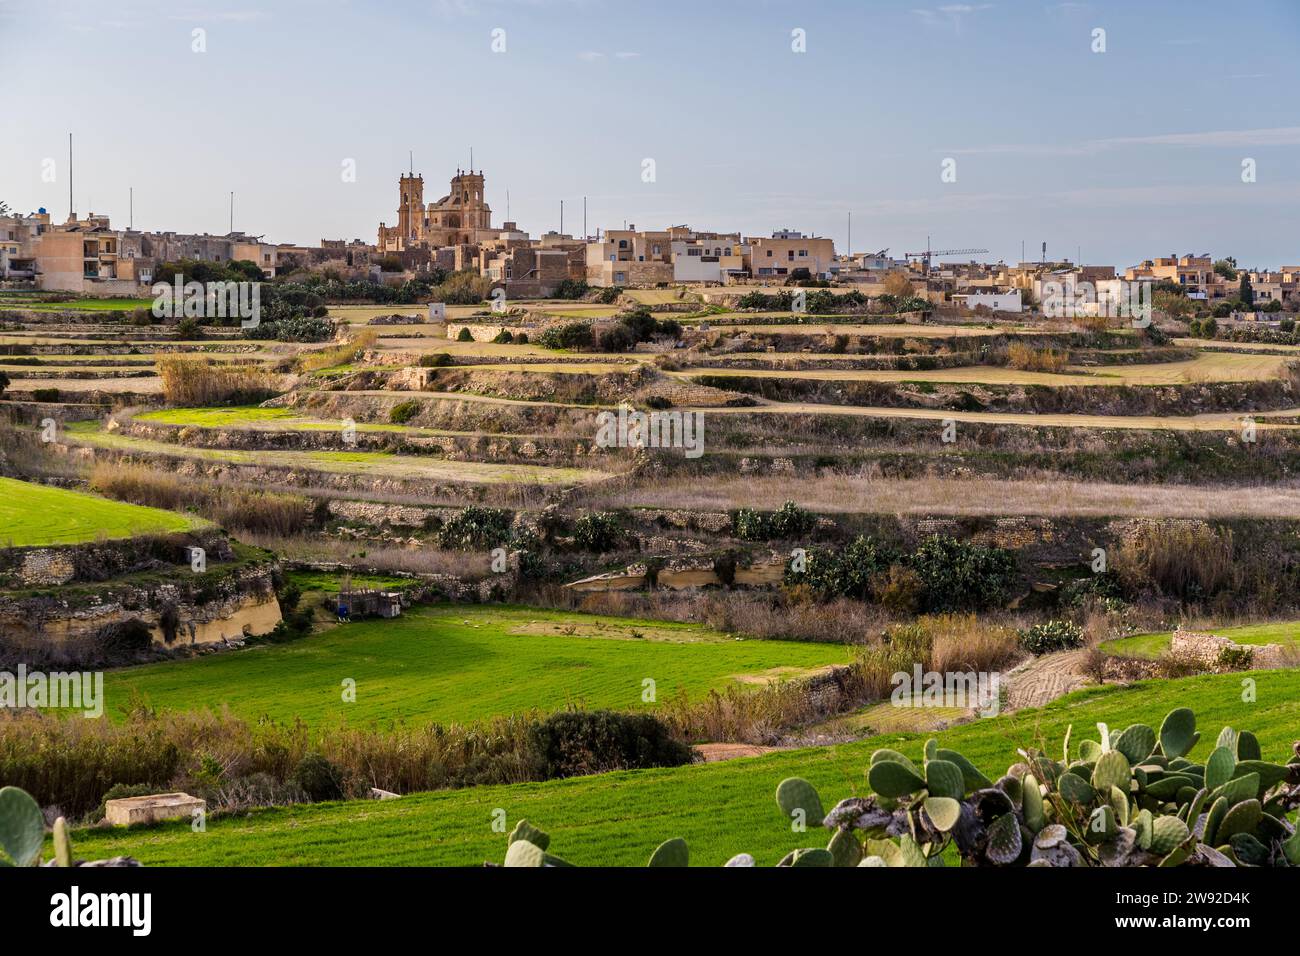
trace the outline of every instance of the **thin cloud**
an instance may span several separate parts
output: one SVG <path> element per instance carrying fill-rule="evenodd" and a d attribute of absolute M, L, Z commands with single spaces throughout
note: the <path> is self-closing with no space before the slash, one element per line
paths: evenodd
<path fill-rule="evenodd" d="M 608 59 L 608 55 L 602 52 L 587 50 L 577 54 L 578 58 L 586 62 L 599 62 Z M 624 61 L 638 58 L 642 55 L 638 52 L 624 51 L 620 51 L 613 54 L 613 58 Z"/>
<path fill-rule="evenodd" d="M 979 155 L 1012 154 L 1056 156 L 1086 156 L 1121 148 L 1137 146 L 1165 146 L 1199 148 L 1234 148 L 1300 145 L 1300 127 L 1278 127 L 1246 130 L 1223 130 L 1094 139 L 1071 144 L 996 144 L 939 150 L 948 155 Z"/>
<path fill-rule="evenodd" d="M 985 10 L 991 9 L 994 4 L 976 4 L 953 3 L 941 5 L 936 8 L 916 8 L 911 11 L 921 18 L 922 22 L 931 27 L 951 28 L 955 32 L 960 32 L 960 28 L 963 17 Z"/>

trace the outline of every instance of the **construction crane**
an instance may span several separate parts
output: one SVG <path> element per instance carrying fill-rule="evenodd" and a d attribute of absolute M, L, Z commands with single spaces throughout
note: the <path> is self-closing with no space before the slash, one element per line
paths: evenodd
<path fill-rule="evenodd" d="M 930 249 L 927 238 L 927 250 L 920 252 L 909 252 L 904 254 L 907 259 L 921 259 L 925 272 L 929 272 L 931 258 L 959 255 L 981 254 L 989 251 L 983 248 L 964 248 L 937 250 Z"/>

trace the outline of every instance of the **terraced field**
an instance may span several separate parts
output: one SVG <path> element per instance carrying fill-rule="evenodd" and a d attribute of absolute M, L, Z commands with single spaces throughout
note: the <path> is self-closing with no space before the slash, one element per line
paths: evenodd
<path fill-rule="evenodd" d="M 1255 421 L 1257 430 L 1279 429 L 1288 430 L 1298 427 L 1292 420 L 1300 416 L 1300 408 L 1245 413 L 1223 412 L 1181 416 L 1107 415 L 1060 413 L 971 412 L 936 409 L 857 406 L 775 401 L 759 399 L 757 406 L 709 408 L 708 415 L 730 414 L 845 415 L 872 418 L 890 418 L 938 421 L 949 419 L 959 422 L 1017 425 L 1036 427 L 1073 427 L 1095 429 L 1169 429 L 1183 431 L 1239 431 L 1246 417 Z"/>
<path fill-rule="evenodd" d="M 153 533 L 186 531 L 201 523 L 190 517 L 167 511 L 121 503 L 89 494 L 0 477 L 0 547 L 25 547 L 77 543 L 102 539 L 126 538 Z"/>
<path fill-rule="evenodd" d="M 1119 365 L 1102 369 L 1074 367 L 1067 373 L 1036 372 L 995 366 L 965 366 L 927 371 L 828 369 L 794 370 L 695 368 L 688 372 L 670 373 L 690 377 L 705 375 L 721 377 L 743 377 L 880 382 L 921 382 L 1000 385 L 1087 386 L 1145 386 L 1224 382 L 1262 381 L 1280 377 L 1287 359 L 1274 356 L 1205 352 L 1188 362 L 1171 362 L 1146 365 Z"/>
<path fill-rule="evenodd" d="M 145 457 L 178 458 L 191 460 L 386 478 L 427 479 L 431 481 L 478 483 L 520 482 L 534 484 L 575 484 L 603 479 L 607 474 L 593 469 L 570 468 L 523 464 L 501 464 L 399 455 L 382 452 L 343 451 L 286 451 L 196 448 L 143 439 L 106 431 L 96 422 L 80 422 L 67 426 L 67 437 L 72 443 Z"/>
<path fill-rule="evenodd" d="M 275 407 L 265 408 L 258 406 L 231 406 L 208 408 L 173 408 L 140 413 L 133 416 L 134 420 L 147 423 L 209 429 L 230 428 L 252 430 L 338 431 L 341 426 L 340 419 L 329 420 L 305 416 L 292 409 Z M 355 423 L 356 431 L 400 434 L 414 437 L 470 435 L 477 434 L 472 432 L 422 428 L 388 423 Z"/>
<path fill-rule="evenodd" d="M 646 679 L 653 681 L 659 702 L 682 690 L 694 698 L 739 679 L 786 678 L 851 660 L 852 650 L 844 645 L 752 640 L 743 641 L 700 626 L 570 614 L 529 608 L 438 606 L 413 610 L 396 619 L 354 622 L 292 644 L 274 645 L 200 659 L 114 671 L 105 678 L 110 711 L 137 691 L 160 709 L 228 708 L 251 721 L 265 715 L 277 720 L 417 721 L 460 722 L 534 710 L 549 713 L 577 703 L 590 708 L 645 709 L 653 706 L 642 699 Z M 356 703 L 342 702 L 341 687 L 345 678 L 356 681 Z"/>
<path fill-rule="evenodd" d="M 188 821 L 142 831 L 87 830 L 73 835 L 78 848 L 99 858 L 128 852 L 150 865 L 475 865 L 504 856 L 505 837 L 491 829 L 493 811 L 504 808 L 509 826 L 524 818 L 552 833 L 552 850 L 577 865 L 643 866 L 658 843 L 678 835 L 688 840 L 692 865 L 719 866 L 737 852 L 751 852 L 759 866 L 771 866 L 794 846 L 822 842 L 793 836 L 772 798 L 779 781 L 794 774 L 810 780 L 828 802 L 867 791 L 864 776 L 872 751 L 889 746 L 919 762 L 926 737 L 937 736 L 941 746 L 959 750 L 988 775 L 998 775 L 1017 760 L 1015 748 L 1041 746 L 1056 753 L 1067 727 L 1073 725 L 1075 739 L 1095 735 L 1094 723 L 1105 720 L 1112 729 L 1139 722 L 1158 726 L 1166 713 L 1178 707 L 1194 708 L 1202 737 L 1191 758 L 1203 762 L 1223 725 L 1256 733 L 1266 759 L 1286 760 L 1300 722 L 1300 671 L 1255 672 L 1259 701 L 1242 711 L 1240 673 L 1082 690 L 1038 710 L 1024 710 L 958 726 L 936 734 L 889 734 L 852 743 L 673 769 L 614 773 L 541 783 L 419 794 L 391 801 L 314 805 L 265 810 L 209 822 L 207 834 L 193 834 Z"/>

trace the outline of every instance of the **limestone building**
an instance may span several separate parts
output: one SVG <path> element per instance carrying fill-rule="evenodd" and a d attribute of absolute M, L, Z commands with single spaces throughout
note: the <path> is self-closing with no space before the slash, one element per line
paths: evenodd
<path fill-rule="evenodd" d="M 412 173 L 399 177 L 399 202 L 396 225 L 391 227 L 381 222 L 378 229 L 378 254 L 398 253 L 417 248 L 435 249 L 448 246 L 473 245 L 498 237 L 501 231 L 491 226 L 491 210 L 485 199 L 485 178 L 482 172 L 458 170 L 450 182 L 448 194 L 425 205 L 423 176 Z"/>

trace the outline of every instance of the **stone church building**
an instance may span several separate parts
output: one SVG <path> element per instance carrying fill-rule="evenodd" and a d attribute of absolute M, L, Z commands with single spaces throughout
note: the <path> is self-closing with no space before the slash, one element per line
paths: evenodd
<path fill-rule="evenodd" d="M 397 224 L 392 228 L 381 222 L 378 229 L 378 250 L 380 254 L 423 248 L 435 249 L 449 246 L 474 245 L 498 237 L 501 231 L 491 226 L 491 210 L 484 198 L 485 178 L 481 172 L 459 170 L 451 180 L 448 194 L 426 206 L 424 202 L 424 183 L 422 175 L 409 174 L 399 178 L 399 202 Z"/>

